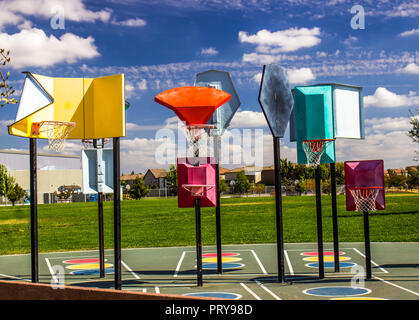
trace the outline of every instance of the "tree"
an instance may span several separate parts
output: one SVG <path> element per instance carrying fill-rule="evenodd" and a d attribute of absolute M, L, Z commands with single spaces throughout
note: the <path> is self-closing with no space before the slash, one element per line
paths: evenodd
<path fill-rule="evenodd" d="M 171 194 L 177 195 L 177 173 L 177 169 L 174 165 L 170 165 L 170 167 L 169 171 L 166 176 L 166 179 L 168 184 L 168 188 Z"/>
<path fill-rule="evenodd" d="M 254 185 L 254 191 L 259 195 L 260 195 L 265 192 L 266 188 L 266 186 L 265 185 L 261 183 L 258 183 Z"/>
<path fill-rule="evenodd" d="M 225 192 L 227 192 L 229 188 L 228 185 L 225 180 L 220 178 L 219 181 L 219 183 L 220 193 Z"/>
<path fill-rule="evenodd" d="M 306 184 L 304 180 L 299 180 L 295 186 L 295 191 L 299 192 L 300 194 L 305 193 L 306 193 L 307 189 L 306 188 Z"/>
<path fill-rule="evenodd" d="M 10 76 L 10 73 L 8 72 L 5 74 L 3 69 L 7 63 L 10 63 L 10 56 L 9 58 L 10 51 L 5 51 L 5 49 L 0 48 L 0 106 L 2 107 L 7 104 L 13 104 L 17 103 L 17 100 L 11 97 L 14 93 L 15 91 L 12 86 L 8 85 L 8 83 L 7 82 Z"/>
<path fill-rule="evenodd" d="M 251 186 L 251 184 L 245 174 L 244 171 L 241 171 L 237 173 L 237 174 L 234 186 L 234 192 L 242 194 L 248 192 Z"/>
<path fill-rule="evenodd" d="M 395 187 L 399 188 L 404 187 L 407 179 L 406 178 L 404 175 L 400 175 L 394 172 L 394 170 L 388 169 L 387 171 L 389 176 L 385 177 L 385 181 L 386 187 Z"/>
<path fill-rule="evenodd" d="M 144 183 L 143 179 L 139 177 L 137 177 L 134 182 L 129 191 L 129 194 L 133 199 L 138 200 L 145 196 L 149 193 L 149 189 Z"/>
<path fill-rule="evenodd" d="M 25 193 L 23 189 L 16 183 L 15 183 L 8 194 L 7 197 L 12 203 L 13 207 L 15 204 L 15 202 L 19 200 L 25 196 Z"/>
<path fill-rule="evenodd" d="M 8 174 L 7 169 L 4 165 L 0 164 L 0 196 L 5 196 L 6 198 L 14 185 L 15 181 L 15 179 L 13 177 Z"/>
<path fill-rule="evenodd" d="M 419 118 L 418 116 L 414 116 L 413 112 L 409 110 L 410 115 L 409 119 L 410 119 L 411 128 L 408 132 L 408 136 L 415 142 L 418 143 L 419 141 Z M 415 151 L 415 155 L 414 159 L 415 161 L 419 161 L 419 151 Z M 419 109 L 416 109 L 416 110 L 419 116 Z"/>
<path fill-rule="evenodd" d="M 406 184 L 407 182 L 409 188 L 415 188 L 419 187 L 419 164 L 416 168 L 416 170 L 412 168 L 408 168 L 407 171 L 408 171 L 408 175 L 406 180 Z"/>

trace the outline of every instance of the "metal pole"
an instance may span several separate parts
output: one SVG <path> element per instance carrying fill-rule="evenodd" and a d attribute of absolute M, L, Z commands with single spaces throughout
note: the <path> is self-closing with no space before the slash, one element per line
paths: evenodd
<path fill-rule="evenodd" d="M 115 283 L 115 290 L 121 290 L 121 221 L 120 198 L 120 138 L 116 136 L 113 140 L 113 148 L 114 182 L 114 261 Z"/>
<path fill-rule="evenodd" d="M 100 278 L 104 278 L 105 277 L 105 273 L 104 252 L 104 236 L 103 215 L 103 194 L 102 192 L 98 192 L 98 214 L 99 234 L 99 246 L 100 266 Z"/>
<path fill-rule="evenodd" d="M 96 175 L 97 179 L 98 197 L 98 214 L 99 236 L 99 254 L 100 260 L 99 258 L 100 272 L 100 279 L 105 277 L 104 251 L 104 243 L 103 220 L 103 198 L 104 170 L 102 162 L 103 160 L 103 155 L 104 139 L 93 139 L 93 145 L 97 152 Z"/>
<path fill-rule="evenodd" d="M 336 193 L 337 195 L 336 188 L 336 170 L 335 163 L 330 163 L 331 183 L 332 208 L 332 215 L 333 231 L 334 253 L 334 268 L 335 272 L 340 272 L 339 251 L 338 228 L 337 206 Z"/>
<path fill-rule="evenodd" d="M 365 247 L 365 253 L 366 273 L 366 279 L 370 280 L 372 276 L 371 263 L 370 243 L 369 226 L 369 218 L 368 211 L 363 211 L 364 221 L 364 227 Z"/>
<path fill-rule="evenodd" d="M 274 137 L 274 157 L 275 179 L 275 190 L 276 212 L 277 241 L 277 254 L 278 276 L 278 282 L 283 283 L 285 282 L 284 261 L 284 249 L 283 232 L 282 209 L 282 194 L 281 185 L 280 160 L 280 137 Z"/>
<path fill-rule="evenodd" d="M 198 287 L 203 286 L 203 280 L 202 259 L 202 251 L 201 230 L 201 225 L 200 204 L 200 198 L 195 198 L 195 209 L 196 231 L 196 243 L 197 265 L 197 285 Z"/>
<path fill-rule="evenodd" d="M 315 169 L 315 177 L 316 199 L 316 206 L 317 224 L 317 228 L 318 250 L 318 260 L 319 274 L 319 278 L 322 279 L 324 278 L 324 259 L 323 244 L 322 223 L 321 200 L 321 196 L 320 173 L 320 165 L 318 165 Z"/>
<path fill-rule="evenodd" d="M 31 220 L 31 266 L 32 282 L 36 283 L 39 282 L 39 275 L 38 252 L 38 223 L 37 200 L 37 140 L 34 138 L 30 138 L 30 191 L 31 199 L 30 197 Z"/>
<path fill-rule="evenodd" d="M 220 189 L 219 168 L 220 158 L 219 154 L 220 140 L 220 136 L 216 135 L 214 137 L 215 150 L 216 166 L 216 191 L 217 195 L 216 212 L 216 236 L 217 258 L 217 270 L 218 274 L 222 274 L 222 255 L 221 232 L 221 222 L 220 201 L 221 193 Z"/>

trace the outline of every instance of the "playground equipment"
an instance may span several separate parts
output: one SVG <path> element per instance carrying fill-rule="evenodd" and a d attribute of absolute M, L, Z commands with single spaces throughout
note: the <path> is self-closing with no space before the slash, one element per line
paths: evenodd
<path fill-rule="evenodd" d="M 155 97 L 155 101 L 172 110 L 178 115 L 179 119 L 185 122 L 186 128 L 189 134 L 189 138 L 193 146 L 194 156 L 192 160 L 178 160 L 178 191 L 180 191 L 178 198 L 178 207 L 191 207 L 191 197 L 195 208 L 196 234 L 197 272 L 197 286 L 203 286 L 201 227 L 201 222 L 200 209 L 202 204 L 209 206 L 215 206 L 216 202 L 213 196 L 217 196 L 215 190 L 216 176 L 215 167 L 210 163 L 201 164 L 203 159 L 199 157 L 199 140 L 206 129 L 213 128 L 213 125 L 206 125 L 216 109 L 232 98 L 229 94 L 221 90 L 205 87 L 184 87 L 174 88 L 163 92 Z M 190 196 L 187 196 L 182 189 L 190 192 Z"/>
<path fill-rule="evenodd" d="M 50 148 L 56 151 L 62 150 L 65 139 L 98 139 L 113 138 L 113 181 L 114 201 L 115 289 L 121 289 L 121 246 L 120 213 L 120 137 L 125 136 L 125 111 L 128 106 L 124 98 L 124 74 L 95 78 L 60 78 L 50 77 L 24 72 L 26 76 L 24 83 L 16 116 L 15 122 L 9 126 L 9 134 L 29 138 L 30 142 L 30 181 L 31 203 L 31 260 L 32 282 L 39 282 L 38 253 L 37 194 L 37 139 L 48 139 Z"/>
<path fill-rule="evenodd" d="M 317 228 L 319 259 L 319 277 L 324 278 L 324 268 L 322 232 L 321 201 L 320 172 L 319 163 L 330 163 L 331 179 L 332 207 L 334 250 L 334 261 L 335 271 L 339 272 L 339 259 L 336 194 L 335 149 L 335 140 L 339 138 L 350 139 L 365 139 L 363 108 L 363 91 L 361 87 L 333 83 L 331 84 L 320 84 L 308 86 L 296 86 L 293 91 L 295 106 L 290 118 L 290 142 L 297 141 L 297 155 L 298 163 L 315 166 L 316 201 L 317 215 Z"/>
<path fill-rule="evenodd" d="M 364 219 L 365 254 L 366 274 L 366 279 L 371 279 L 372 275 L 371 266 L 371 257 L 369 229 L 369 218 L 368 211 L 385 210 L 384 170 L 384 164 L 383 160 L 364 160 L 362 161 L 348 161 L 344 162 L 345 176 L 346 200 L 346 211 L 362 211 Z"/>
<path fill-rule="evenodd" d="M 233 117 L 241 103 L 230 74 L 226 71 L 212 70 L 207 70 L 196 75 L 194 86 L 204 86 L 225 91 L 230 94 L 231 99 L 223 104 L 221 107 L 217 108 L 208 122 L 209 125 L 214 125 L 214 127 L 206 132 L 214 138 L 214 152 L 216 161 L 215 165 L 216 169 L 216 192 L 217 196 L 216 215 L 216 236 L 217 258 L 217 271 L 220 275 L 222 272 L 222 254 L 221 231 L 221 212 L 220 199 L 221 195 L 219 181 L 220 152 L 221 146 L 221 138 L 226 129 L 230 124 Z"/>
<path fill-rule="evenodd" d="M 274 151 L 275 183 L 276 216 L 277 236 L 277 250 L 278 282 L 285 282 L 284 263 L 284 247 L 283 234 L 282 211 L 281 176 L 280 169 L 280 138 L 282 138 L 288 125 L 289 118 L 293 107 L 293 99 L 289 85 L 286 70 L 277 64 L 272 64 L 268 65 L 264 65 L 260 87 L 258 100 L 270 129 L 273 137 Z"/>

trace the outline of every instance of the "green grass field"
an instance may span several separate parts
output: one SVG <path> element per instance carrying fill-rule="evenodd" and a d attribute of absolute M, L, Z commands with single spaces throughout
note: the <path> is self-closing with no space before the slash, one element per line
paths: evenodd
<path fill-rule="evenodd" d="M 195 245 L 195 226 L 194 209 L 177 209 L 177 198 L 161 199 L 153 199 L 149 198 L 138 201 L 122 201 L 122 247 L 150 247 Z M 43 205 L 38 206 L 39 226 L 39 252 L 97 249 L 98 243 L 97 202 Z M 242 198 L 222 198 L 222 240 L 224 244 L 269 243 L 276 242 L 275 206 L 273 197 L 247 197 Z M 419 241 L 419 195 L 409 194 L 387 194 L 386 199 L 387 210 L 370 213 L 370 222 L 371 242 L 397 242 Z M 311 196 L 283 197 L 283 217 L 285 242 L 317 242 L 316 224 L 315 197 Z M 30 206 L 0 207 L 0 254 L 25 253 L 30 252 Z M 363 220 L 361 212 L 345 212 L 345 196 L 338 196 L 339 242 L 356 242 L 363 241 Z M 215 208 L 202 208 L 202 240 L 204 245 L 215 244 Z M 324 242 L 332 242 L 331 196 L 322 196 L 323 224 Z M 104 207 L 105 239 L 105 248 L 113 248 L 113 202 L 105 202 Z"/>

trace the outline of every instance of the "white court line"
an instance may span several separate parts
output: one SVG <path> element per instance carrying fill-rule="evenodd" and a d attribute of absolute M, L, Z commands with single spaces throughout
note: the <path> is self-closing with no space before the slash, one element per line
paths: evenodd
<path fill-rule="evenodd" d="M 254 256 L 256 260 L 259 265 L 259 266 L 264 274 L 268 274 L 265 269 L 261 262 L 256 254 L 254 250 L 251 250 L 251 251 Z"/>
<path fill-rule="evenodd" d="M 159 287 L 155 286 L 155 292 L 158 294 L 160 294 L 160 290 Z"/>
<path fill-rule="evenodd" d="M 258 296 L 243 283 L 240 283 L 241 286 L 252 295 L 255 299 L 259 300 L 263 300 Z"/>
<path fill-rule="evenodd" d="M 121 264 L 137 279 L 140 279 L 140 277 L 130 268 L 128 266 L 125 262 L 121 260 Z"/>
<path fill-rule="evenodd" d="M 288 255 L 287 250 L 284 250 L 284 255 L 286 259 L 289 269 L 291 275 L 294 275 L 294 271 L 292 267 L 291 262 Z"/>
<path fill-rule="evenodd" d="M 177 277 L 182 263 L 186 253 L 186 251 L 183 251 L 183 252 L 179 261 L 176 268 L 174 275 L 174 277 Z"/>
<path fill-rule="evenodd" d="M 52 267 L 48 258 L 45 258 L 45 260 L 46 262 L 51 275 L 52 275 L 52 279 L 54 280 L 54 283 L 58 283 L 58 280 Z"/>
<path fill-rule="evenodd" d="M 371 263 L 377 267 L 385 273 L 389 273 L 389 272 L 381 267 L 376 263 L 372 260 L 371 259 Z M 352 249 L 357 252 L 360 255 L 365 258 L 365 255 L 360 252 L 360 251 L 355 248 Z"/>
<path fill-rule="evenodd" d="M 410 293 L 415 295 L 418 296 L 419 296 L 419 293 L 413 291 L 406 288 L 400 286 L 388 281 L 383 279 L 376 276 L 373 276 L 373 278 L 377 278 L 376 279 L 381 281 L 385 283 L 393 286 Z"/>
<path fill-rule="evenodd" d="M 277 300 L 281 300 L 281 298 L 274 293 L 261 283 L 260 281 L 256 280 L 254 281 L 263 289 L 270 294 Z"/>

